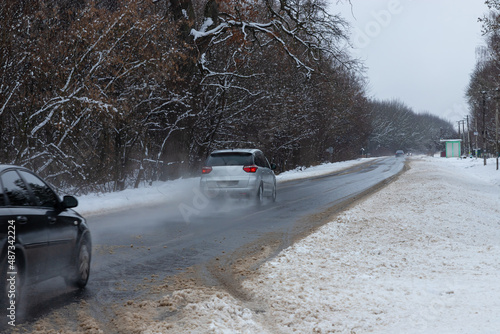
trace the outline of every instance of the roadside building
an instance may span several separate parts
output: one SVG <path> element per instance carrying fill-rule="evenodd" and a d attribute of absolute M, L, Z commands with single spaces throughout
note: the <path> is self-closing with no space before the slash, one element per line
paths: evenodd
<path fill-rule="evenodd" d="M 447 158 L 454 157 L 460 157 L 461 155 L 461 144 L 462 140 L 460 139 L 441 139 L 440 141 L 445 143 L 445 147 L 446 155 Z"/>

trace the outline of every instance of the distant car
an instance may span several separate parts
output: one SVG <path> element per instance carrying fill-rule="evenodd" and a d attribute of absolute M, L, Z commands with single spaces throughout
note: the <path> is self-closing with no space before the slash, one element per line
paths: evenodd
<path fill-rule="evenodd" d="M 397 150 L 395 154 L 395 157 L 403 157 L 405 155 L 403 150 Z"/>
<path fill-rule="evenodd" d="M 64 196 L 63 201 L 48 184 L 35 174 L 26 168 L 10 165 L 0 165 L 0 291 L 2 295 L 0 299 L 0 304 L 18 302 L 24 286 L 59 276 L 63 276 L 68 284 L 80 288 L 85 287 L 88 282 L 91 258 L 91 235 L 85 219 L 70 208 L 78 206 L 76 198 L 69 196 Z M 13 280 L 7 280 L 13 276 Z"/>
<path fill-rule="evenodd" d="M 215 197 L 226 196 L 236 198 L 245 198 L 254 199 L 257 204 L 262 204 L 264 197 L 268 197 L 274 202 L 276 199 L 276 179 L 273 170 L 277 167 L 273 164 L 270 164 L 263 152 L 257 149 L 230 149 L 228 150 L 218 150 L 211 153 L 202 169 L 202 173 L 200 181 L 200 187 L 208 194 Z"/>

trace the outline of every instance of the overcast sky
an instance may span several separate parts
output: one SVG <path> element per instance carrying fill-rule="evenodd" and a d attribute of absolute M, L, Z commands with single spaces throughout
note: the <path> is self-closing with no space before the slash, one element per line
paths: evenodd
<path fill-rule="evenodd" d="M 332 5 L 333 12 L 340 13 L 352 24 L 352 42 L 356 48 L 353 52 L 354 56 L 362 59 L 367 68 L 366 75 L 369 81 L 369 93 L 371 97 L 383 100 L 398 99 L 417 112 L 429 112 L 452 122 L 460 120 L 469 112 L 465 99 L 465 91 L 476 62 L 476 48 L 485 43 L 481 31 L 481 24 L 476 20 L 487 12 L 487 7 L 482 0 L 351 0 L 352 6 L 346 4 Z"/>

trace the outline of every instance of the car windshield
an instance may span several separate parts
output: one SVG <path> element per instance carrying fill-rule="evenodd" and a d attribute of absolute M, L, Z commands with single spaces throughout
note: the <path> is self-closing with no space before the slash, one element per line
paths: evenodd
<path fill-rule="evenodd" d="M 229 152 L 227 153 L 215 153 L 211 154 L 207 161 L 206 166 L 219 166 L 248 165 L 253 165 L 252 153 L 236 152 Z"/>

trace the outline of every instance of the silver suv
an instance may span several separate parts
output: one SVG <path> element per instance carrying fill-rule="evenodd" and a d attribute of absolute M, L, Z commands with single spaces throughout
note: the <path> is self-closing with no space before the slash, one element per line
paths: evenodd
<path fill-rule="evenodd" d="M 218 150 L 211 153 L 202 169 L 202 174 L 200 182 L 200 186 L 205 193 L 211 197 L 225 196 L 239 198 L 248 198 L 253 199 L 260 205 L 263 201 L 264 197 L 269 197 L 274 202 L 276 199 L 276 179 L 273 171 L 276 167 L 275 164 L 270 164 L 264 155 L 263 152 L 257 149 L 230 149 L 228 150 Z"/>

